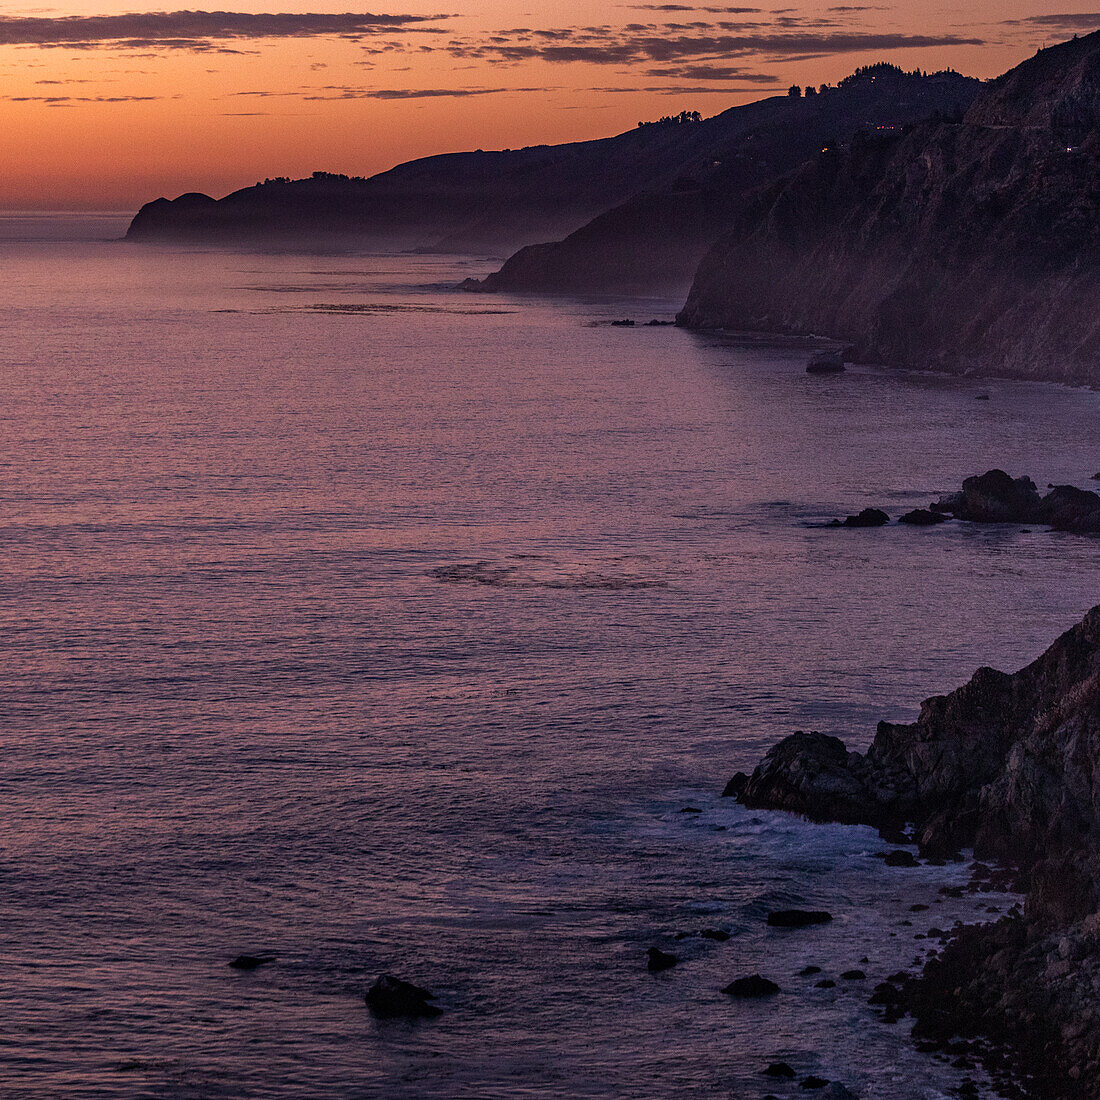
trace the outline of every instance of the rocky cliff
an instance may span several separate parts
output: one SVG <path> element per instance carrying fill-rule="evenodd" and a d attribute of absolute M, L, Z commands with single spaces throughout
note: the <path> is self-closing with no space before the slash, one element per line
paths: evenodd
<path fill-rule="evenodd" d="M 804 97 L 783 96 L 726 112 L 712 121 L 721 123 L 706 156 L 682 162 L 674 182 L 647 186 L 561 240 L 529 246 L 510 258 L 500 271 L 488 276 L 477 289 L 552 292 L 640 290 L 685 294 L 702 257 L 732 225 L 749 192 L 784 175 L 829 146 L 848 141 L 860 128 L 876 131 L 904 126 L 937 114 L 960 116 L 981 89 L 981 82 L 950 72 L 927 75 L 906 72 L 889 65 L 876 65 L 853 74 L 838 85 Z"/>
<path fill-rule="evenodd" d="M 957 692 L 925 701 L 915 724 L 882 723 L 867 754 L 848 751 L 838 738 L 800 732 L 777 744 L 751 776 L 734 784 L 746 806 L 789 810 L 817 819 L 871 824 L 893 831 L 910 825 L 923 854 L 941 858 L 970 845 L 978 858 L 998 859 L 1014 867 L 1028 893 L 1025 913 L 962 932 L 907 993 L 908 1006 L 917 1018 L 917 1034 L 945 1040 L 960 1034 L 993 1036 L 1016 1050 L 1023 1070 L 1035 1077 L 1035 1096 L 1095 1097 L 1100 1074 L 1100 610 L 1098 606 L 1036 661 L 1014 675 L 983 668 Z"/>
<path fill-rule="evenodd" d="M 738 216 L 732 230 L 703 260 L 680 320 L 688 327 L 824 333 L 852 343 L 858 356 L 899 365 L 1087 383 L 1100 382 L 1100 32 L 1043 51 L 985 88 L 961 121 L 931 121 L 900 135 L 862 134 L 846 149 L 823 154 L 789 177 L 757 194 Z"/>

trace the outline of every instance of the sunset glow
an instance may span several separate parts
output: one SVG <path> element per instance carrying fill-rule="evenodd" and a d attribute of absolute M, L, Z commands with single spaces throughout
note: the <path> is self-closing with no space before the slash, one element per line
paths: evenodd
<path fill-rule="evenodd" d="M 696 109 L 708 114 L 800 84 L 836 81 L 862 63 L 887 58 L 905 67 L 932 70 L 949 67 L 984 78 L 1002 72 L 1043 44 L 1100 26 L 1096 14 L 1049 14 L 1039 0 L 972 4 L 964 14 L 937 2 L 884 6 L 805 4 L 779 9 L 702 4 L 588 4 L 567 0 L 535 6 L 518 0 L 493 0 L 450 15 L 434 0 L 405 0 L 390 11 L 349 13 L 347 1 L 235 4 L 233 12 L 124 14 L 117 5 L 91 0 L 62 10 L 7 8 L 0 22 L 1 124 L 8 152 L 0 176 L 0 208 L 130 209 L 152 196 L 197 189 L 218 195 L 266 176 L 301 176 L 318 169 L 368 175 L 410 158 L 466 148 L 496 148 L 604 136 L 673 110 Z"/>

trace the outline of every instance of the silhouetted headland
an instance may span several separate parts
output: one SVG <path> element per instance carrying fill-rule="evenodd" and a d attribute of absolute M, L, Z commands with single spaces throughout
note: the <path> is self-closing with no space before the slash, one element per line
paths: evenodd
<path fill-rule="evenodd" d="M 827 142 L 846 138 L 859 127 L 901 125 L 938 111 L 957 112 L 970 103 L 980 84 L 951 72 L 925 77 L 882 66 L 807 97 L 777 96 L 704 119 L 693 111 L 663 118 L 606 139 L 512 150 L 463 152 L 418 159 L 367 179 L 319 171 L 306 180 L 271 179 L 219 199 L 196 193 L 146 203 L 134 218 L 126 238 L 137 241 L 181 241 L 230 245 L 245 242 L 364 245 L 506 254 L 536 242 L 558 239 L 606 213 L 581 239 L 583 259 L 573 244 L 564 241 L 560 261 L 518 260 L 504 280 L 532 287 L 675 283 L 684 292 L 702 255 L 728 225 L 739 196 L 801 163 Z"/>

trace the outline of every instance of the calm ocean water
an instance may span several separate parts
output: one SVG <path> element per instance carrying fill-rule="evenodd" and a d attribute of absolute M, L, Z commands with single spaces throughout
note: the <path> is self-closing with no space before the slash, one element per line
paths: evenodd
<path fill-rule="evenodd" d="M 885 1026 L 865 1003 L 873 981 L 915 959 L 923 926 L 908 906 L 927 900 L 936 925 L 973 913 L 973 901 L 935 903 L 936 888 L 966 871 L 884 869 L 874 833 L 746 812 L 717 798 L 727 777 L 793 728 L 823 728 L 865 745 L 878 718 L 911 719 L 921 698 L 960 684 L 981 664 L 1017 668 L 1100 599 L 1100 542 L 1015 528 L 835 531 L 814 524 L 874 504 L 897 514 L 992 466 L 1083 486 L 1100 466 L 1100 394 L 857 369 L 836 380 L 806 376 L 804 349 L 662 328 L 609 328 L 612 317 L 671 317 L 674 301 L 571 301 L 465 296 L 448 288 L 487 265 L 456 258 L 196 252 L 121 245 L 117 220 L 23 218 L 0 223 L 3 400 L 0 459 L 0 723 L 0 1090 L 6 1096 L 753 1097 L 802 1093 L 759 1072 L 778 1057 L 874 1098 L 940 1098 L 963 1074 L 909 1048 L 906 1025 Z M 385 970 L 436 989 L 445 1015 L 422 1025 L 373 1022 L 361 994 Z M 829 908 L 838 919 L 826 928 L 786 934 L 763 926 L 767 910 L 784 904 Z M 731 1004 L 719 987 L 758 970 L 784 988 L 768 1003 Z M 870 981 L 819 991 L 795 972 L 812 962 L 834 975 L 864 959 Z M 660 977 L 644 972 L 644 949 L 674 949 L 685 961 Z M 245 975 L 226 966 L 240 952 L 273 952 L 275 963 Z M 727 944 L 675 935 L 707 928 L 731 931 Z"/>

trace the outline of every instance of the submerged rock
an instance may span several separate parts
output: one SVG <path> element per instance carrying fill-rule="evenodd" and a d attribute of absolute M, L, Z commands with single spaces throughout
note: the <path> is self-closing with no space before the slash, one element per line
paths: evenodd
<path fill-rule="evenodd" d="M 736 979 L 720 991 L 728 995 L 740 998 L 755 998 L 773 995 L 780 992 L 780 987 L 775 983 L 757 974 Z"/>
<path fill-rule="evenodd" d="M 675 966 L 679 960 L 677 956 L 662 951 L 652 946 L 646 951 L 647 961 L 647 968 L 649 972 L 654 973 L 665 971 Z"/>
<path fill-rule="evenodd" d="M 802 1079 L 799 1085 L 800 1089 L 811 1090 L 815 1090 L 825 1088 L 829 1083 L 829 1081 L 815 1075 L 811 1075 Z"/>
<path fill-rule="evenodd" d="M 276 956 L 270 954 L 260 955 L 240 954 L 227 964 L 232 968 L 243 971 L 249 971 L 254 970 L 275 960 Z"/>
<path fill-rule="evenodd" d="M 825 911 L 793 910 L 784 910 L 770 912 L 767 918 L 768 926 L 784 928 L 800 928 L 827 923 L 833 920 L 832 915 Z"/>
<path fill-rule="evenodd" d="M 776 1078 L 791 1079 L 796 1075 L 794 1069 L 785 1062 L 776 1062 L 771 1064 L 762 1071 L 764 1075 Z"/>
<path fill-rule="evenodd" d="M 435 1018 L 443 1012 L 439 1007 L 430 1003 L 435 998 L 435 994 L 426 989 L 384 973 L 367 991 L 364 999 L 372 1015 L 381 1018 Z"/>

